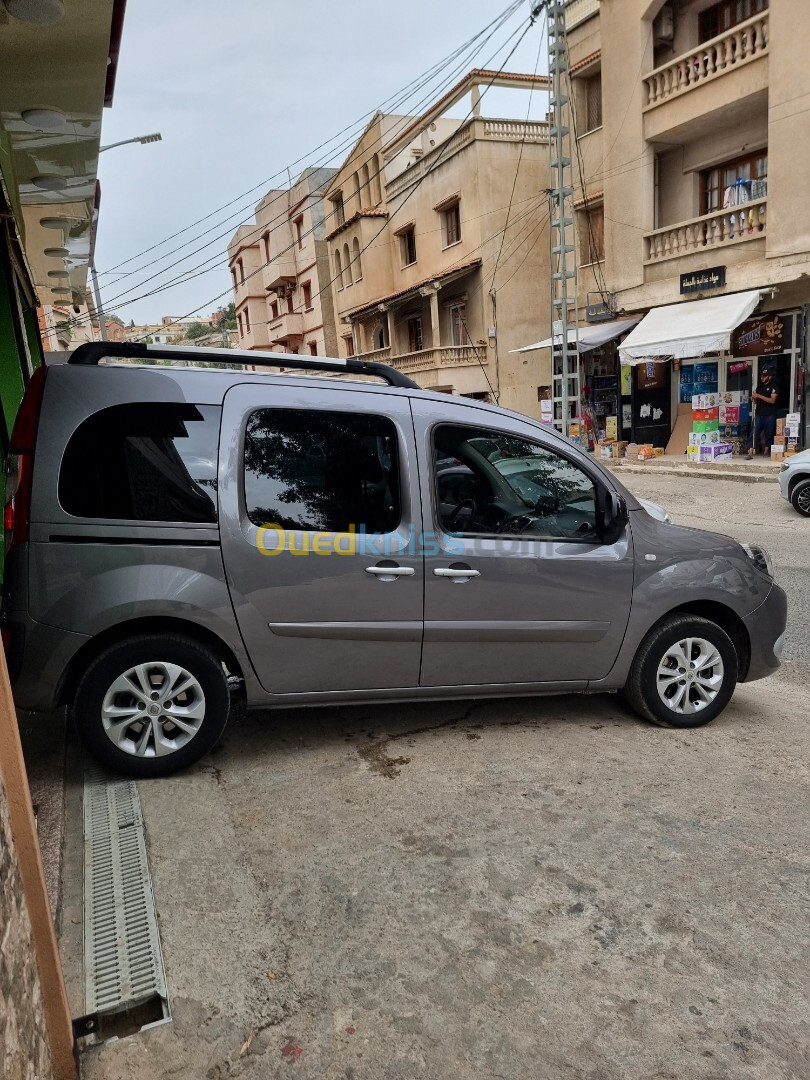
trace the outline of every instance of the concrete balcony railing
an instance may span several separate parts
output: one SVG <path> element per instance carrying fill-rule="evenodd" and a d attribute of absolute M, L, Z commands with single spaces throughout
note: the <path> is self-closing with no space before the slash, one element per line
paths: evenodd
<path fill-rule="evenodd" d="M 656 263 L 668 260 L 765 237 L 767 199 L 763 198 L 666 227 L 645 235 L 645 264 Z"/>
<path fill-rule="evenodd" d="M 304 333 L 303 314 L 299 312 L 284 313 L 272 321 L 269 327 L 269 333 L 270 341 L 285 343 L 290 340 L 302 338 Z"/>
<path fill-rule="evenodd" d="M 720 77 L 768 53 L 769 25 L 768 12 L 766 11 L 735 26 L 725 33 L 707 41 L 656 69 L 644 78 L 647 96 L 646 109 L 650 109 Z"/>
<path fill-rule="evenodd" d="M 262 278 L 265 289 L 276 288 L 295 281 L 296 277 L 296 268 L 294 260 L 290 257 L 283 256 L 272 260 L 263 266 Z"/>
<path fill-rule="evenodd" d="M 443 369 L 467 366 L 477 366 L 481 363 L 486 363 L 486 353 L 484 349 L 477 349 L 472 346 L 442 346 L 425 349 L 415 352 L 390 356 L 388 362 L 404 373 L 408 373 L 433 369 Z"/>

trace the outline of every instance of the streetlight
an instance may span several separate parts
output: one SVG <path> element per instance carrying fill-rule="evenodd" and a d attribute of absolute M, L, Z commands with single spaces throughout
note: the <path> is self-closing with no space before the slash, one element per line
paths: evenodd
<path fill-rule="evenodd" d="M 133 143 L 147 144 L 162 141 L 162 137 L 161 133 L 153 133 L 146 135 L 132 138 L 116 142 L 99 148 L 99 153 L 116 147 Z"/>
<path fill-rule="evenodd" d="M 96 307 L 99 323 L 100 339 L 104 341 L 108 340 L 104 315 L 102 308 L 96 269 L 93 261 L 91 261 L 90 268 Z M 99 148 L 99 153 L 117 147 L 134 143 L 147 144 L 162 141 L 162 135 L 158 132 L 119 141 Z"/>

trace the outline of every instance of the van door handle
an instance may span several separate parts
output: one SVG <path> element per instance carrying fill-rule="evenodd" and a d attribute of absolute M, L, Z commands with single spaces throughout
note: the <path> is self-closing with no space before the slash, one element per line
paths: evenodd
<path fill-rule="evenodd" d="M 385 581 L 389 581 L 394 580 L 398 577 L 406 577 L 413 576 L 415 572 L 414 567 L 404 566 L 393 565 L 377 565 L 366 567 L 365 572 L 376 577 L 380 580 Z"/>
<path fill-rule="evenodd" d="M 455 581 L 460 582 L 465 581 L 471 578 L 476 578 L 481 576 L 479 571 L 468 567 L 452 567 L 450 568 L 437 568 L 432 571 L 435 576 L 448 578 Z"/>

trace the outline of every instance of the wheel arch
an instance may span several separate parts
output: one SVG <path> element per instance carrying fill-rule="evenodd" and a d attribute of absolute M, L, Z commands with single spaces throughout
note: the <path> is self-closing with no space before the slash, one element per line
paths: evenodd
<path fill-rule="evenodd" d="M 751 661 L 751 645 L 749 633 L 741 617 L 731 608 L 717 601 L 709 600 L 694 600 L 672 609 L 658 620 L 657 625 L 674 615 L 689 614 L 705 618 L 717 625 L 727 633 L 733 644 L 737 654 L 739 667 L 738 681 L 744 681 Z"/>
<path fill-rule="evenodd" d="M 206 627 L 180 618 L 168 616 L 145 616 L 117 624 L 95 635 L 81 646 L 73 656 L 64 674 L 58 694 L 58 705 L 63 706 L 69 703 L 87 666 L 107 647 L 137 635 L 156 633 L 169 633 L 187 638 L 210 649 L 225 665 L 230 673 L 244 682 L 244 674 L 240 663 L 233 651 L 223 639 Z"/>
<path fill-rule="evenodd" d="M 797 472 L 797 474 L 790 478 L 788 486 L 788 496 L 791 497 L 797 485 L 805 481 L 810 481 L 810 472 Z"/>

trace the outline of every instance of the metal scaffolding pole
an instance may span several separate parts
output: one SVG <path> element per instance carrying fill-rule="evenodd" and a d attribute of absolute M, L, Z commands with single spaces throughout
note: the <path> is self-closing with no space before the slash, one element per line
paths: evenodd
<path fill-rule="evenodd" d="M 564 434 L 568 435 L 570 422 L 580 414 L 580 385 L 577 316 L 577 275 L 576 270 L 570 128 L 566 121 L 569 62 L 565 15 L 565 0 L 548 0 L 548 45 L 549 73 L 552 79 L 550 146 L 551 183 L 550 196 L 552 357 L 552 395 L 554 407 L 554 425 Z"/>

